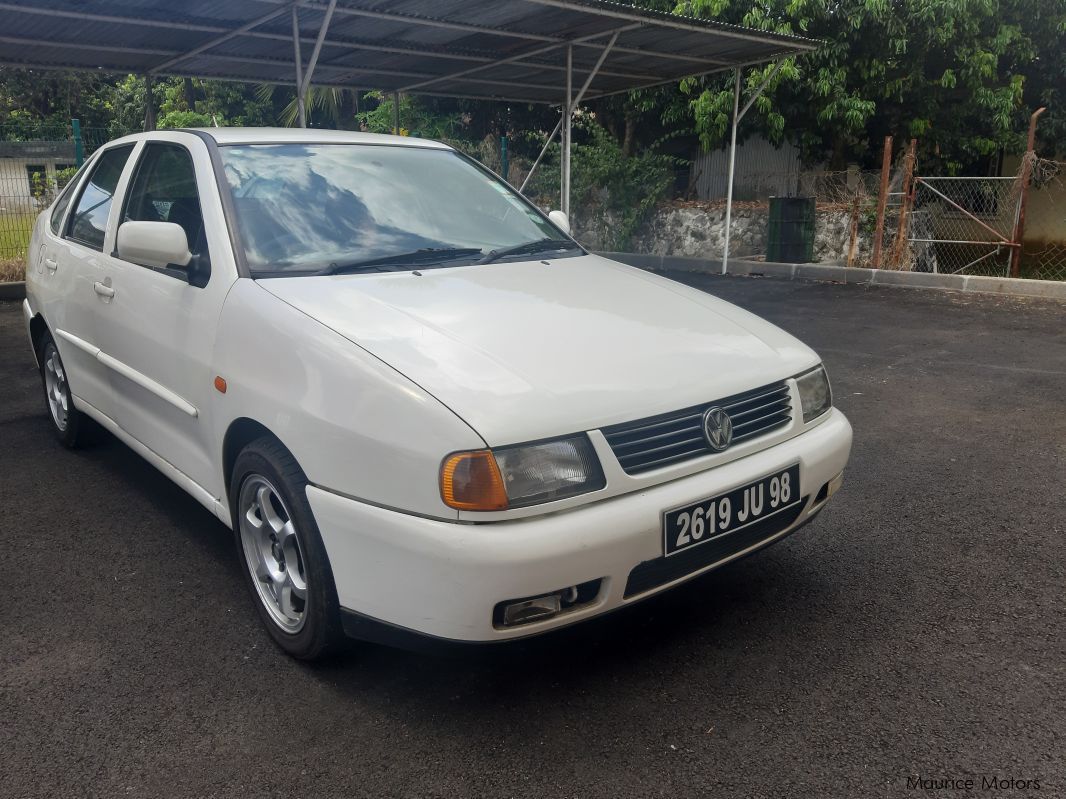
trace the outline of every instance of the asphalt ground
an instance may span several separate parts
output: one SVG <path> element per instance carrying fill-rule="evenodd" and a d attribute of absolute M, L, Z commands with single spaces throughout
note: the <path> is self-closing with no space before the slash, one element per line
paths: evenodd
<path fill-rule="evenodd" d="M 67 453 L 53 441 L 17 303 L 0 304 L 0 550 L 3 567 L 3 645 L 0 649 L 0 796 L 563 797 L 1066 796 L 1066 498 L 1066 305 L 1047 302 L 887 288 L 687 275 L 682 278 L 769 318 L 818 349 L 831 371 L 836 399 L 855 427 L 854 452 L 843 490 L 814 524 L 775 547 L 654 600 L 533 644 L 448 659 L 360 644 L 327 665 L 305 666 L 284 657 L 261 630 L 239 575 L 230 535 L 213 517 L 120 443 L 104 434 L 93 449 Z M 914 778 L 975 780 L 974 789 L 925 790 L 907 784 Z M 1014 779 L 1015 789 L 982 787 L 991 779 Z"/>

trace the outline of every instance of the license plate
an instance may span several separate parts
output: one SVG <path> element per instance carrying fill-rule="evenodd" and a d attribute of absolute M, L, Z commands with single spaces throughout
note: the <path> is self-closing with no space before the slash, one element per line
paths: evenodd
<path fill-rule="evenodd" d="M 797 464 L 726 493 L 685 507 L 665 512 L 663 516 L 665 556 L 669 556 L 708 541 L 744 528 L 796 504 L 801 500 L 799 468 Z"/>

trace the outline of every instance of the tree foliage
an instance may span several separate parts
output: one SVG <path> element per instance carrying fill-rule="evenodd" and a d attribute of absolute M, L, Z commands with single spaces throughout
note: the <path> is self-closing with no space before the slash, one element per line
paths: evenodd
<path fill-rule="evenodd" d="M 839 167 L 847 161 L 874 163 L 882 136 L 919 137 L 926 157 L 940 158 L 947 169 L 976 168 L 1004 147 L 1016 149 L 1032 105 L 1062 97 L 1066 4 L 1061 0 L 754 0 L 682 0 L 676 11 L 778 32 L 805 35 L 822 41 L 815 53 L 788 61 L 756 104 L 750 129 L 761 129 L 771 140 L 794 139 L 810 161 L 826 158 Z M 695 125 L 704 146 L 716 146 L 724 140 L 733 98 L 724 78 L 687 82 Z M 744 78 L 745 88 L 751 92 L 770 69 L 751 69 Z M 1061 126 L 1064 110 L 1060 108 L 1052 125 Z"/>

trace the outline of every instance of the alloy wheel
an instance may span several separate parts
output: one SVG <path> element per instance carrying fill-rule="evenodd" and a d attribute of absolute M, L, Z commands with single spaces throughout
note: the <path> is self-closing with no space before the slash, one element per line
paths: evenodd
<path fill-rule="evenodd" d="M 305 563 L 293 518 L 276 488 L 263 475 L 253 474 L 247 477 L 242 485 L 239 498 L 239 515 L 240 535 L 246 562 L 260 599 L 273 621 L 286 633 L 294 634 L 300 631 L 305 624 L 308 596 Z"/>
<path fill-rule="evenodd" d="M 53 344 L 49 344 L 46 348 L 44 358 L 44 377 L 46 397 L 53 420 L 57 428 L 62 432 L 66 431 L 69 416 L 67 377 L 57 350 Z"/>

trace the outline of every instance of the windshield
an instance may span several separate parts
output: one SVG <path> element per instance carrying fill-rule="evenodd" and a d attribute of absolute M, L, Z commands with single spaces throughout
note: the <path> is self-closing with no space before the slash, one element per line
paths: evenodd
<path fill-rule="evenodd" d="M 378 271 L 416 266 L 455 265 L 515 258 L 530 259 L 532 252 L 552 252 L 552 256 L 582 253 L 577 246 L 515 191 L 453 150 L 412 147 L 351 144 L 287 144 L 283 145 L 233 145 L 220 147 L 226 177 L 231 189 L 246 260 L 253 274 L 326 273 L 369 268 Z"/>

